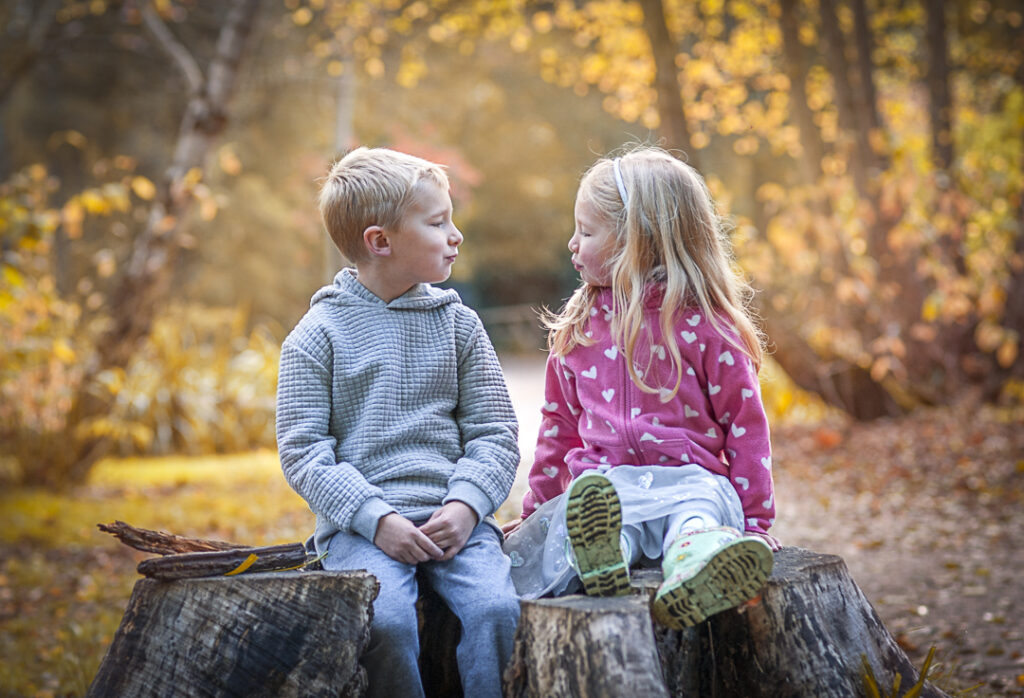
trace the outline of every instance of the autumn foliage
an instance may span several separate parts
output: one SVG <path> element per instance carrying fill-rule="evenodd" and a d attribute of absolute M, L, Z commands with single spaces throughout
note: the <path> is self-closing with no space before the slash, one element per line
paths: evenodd
<path fill-rule="evenodd" d="M 452 163 L 460 227 L 473 230 L 454 280 L 477 307 L 559 302 L 574 284 L 564 251 L 576 177 L 593 156 L 635 139 L 660 141 L 703 171 L 731 224 L 738 264 L 760 289 L 755 304 L 774 346 L 774 360 L 799 387 L 860 420 L 895 414 L 977 393 L 987 401 L 1020 402 L 1024 393 L 1024 13 L 1010 0 L 701 0 L 452 2 L 442 1 L 233 0 L 213 6 L 188 0 L 133 3 L 67 0 L 0 7 L 11 38 L 0 49 L 0 104 L 6 104 L 0 158 L 0 477 L 51 484 L 80 481 L 104 451 L 217 451 L 269 444 L 275 348 L 323 276 L 324 246 L 311 201 L 329 156 L 355 142 L 395 145 Z M 61 103 L 69 119 L 43 119 L 49 99 Z M 109 101 L 89 96 L 103 88 Z"/>

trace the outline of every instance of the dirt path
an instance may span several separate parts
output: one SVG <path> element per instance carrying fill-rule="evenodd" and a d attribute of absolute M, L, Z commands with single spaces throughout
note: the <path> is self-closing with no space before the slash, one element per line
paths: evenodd
<path fill-rule="evenodd" d="M 1024 696 L 1024 416 L 964 403 L 951 408 L 924 411 L 907 418 L 864 425 L 838 424 L 811 428 L 777 426 L 772 431 L 779 520 L 773 530 L 783 543 L 841 555 L 859 586 L 918 668 L 931 646 L 936 646 L 940 686 L 951 692 L 972 689 L 970 696 Z M 539 422 L 544 358 L 501 358 L 520 420 L 523 463 L 510 502 L 498 515 L 508 519 L 518 511 Z"/>

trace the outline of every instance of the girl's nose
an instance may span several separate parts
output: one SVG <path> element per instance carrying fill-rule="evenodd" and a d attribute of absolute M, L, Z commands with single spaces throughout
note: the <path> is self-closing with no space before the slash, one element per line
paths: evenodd
<path fill-rule="evenodd" d="M 574 233 L 568 242 L 568 248 L 571 252 L 575 253 L 578 248 L 578 243 L 576 234 Z"/>

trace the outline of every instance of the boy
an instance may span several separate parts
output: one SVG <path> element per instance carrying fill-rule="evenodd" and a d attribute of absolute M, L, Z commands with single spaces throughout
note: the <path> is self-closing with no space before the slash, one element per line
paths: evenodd
<path fill-rule="evenodd" d="M 383 148 L 358 148 L 333 165 L 320 194 L 320 211 L 331 238 L 356 269 L 342 269 L 331 285 L 314 294 L 310 309 L 283 343 L 277 399 L 277 437 L 282 466 L 288 483 L 308 502 L 316 517 L 315 545 L 326 570 L 366 569 L 380 580 L 369 644 L 363 658 L 371 696 L 420 696 L 416 602 L 418 576 L 433 587 L 461 620 L 462 636 L 456 653 L 465 696 L 501 696 L 501 671 L 510 656 L 519 607 L 492 514 L 509 493 L 519 460 L 516 420 L 496 356 L 478 316 L 462 304 L 456 292 L 429 286 L 447 279 L 464 237 L 453 223 L 448 178 L 440 165 Z"/>

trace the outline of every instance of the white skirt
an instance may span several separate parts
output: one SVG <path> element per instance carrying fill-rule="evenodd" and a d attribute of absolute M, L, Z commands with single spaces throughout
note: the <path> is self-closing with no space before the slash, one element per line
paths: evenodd
<path fill-rule="evenodd" d="M 726 477 L 713 473 L 698 465 L 691 464 L 680 466 L 618 466 L 599 469 L 614 486 L 622 507 L 623 528 L 627 538 L 637 546 L 642 557 L 652 561 L 661 558 L 669 518 L 700 516 L 711 526 L 726 525 L 744 531 L 744 518 L 741 504 L 735 489 Z M 569 561 L 566 522 L 566 498 L 564 494 L 544 503 L 505 540 L 503 551 L 511 558 L 511 575 L 518 594 L 527 599 L 571 593 L 580 583 Z"/>

